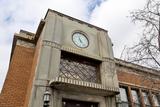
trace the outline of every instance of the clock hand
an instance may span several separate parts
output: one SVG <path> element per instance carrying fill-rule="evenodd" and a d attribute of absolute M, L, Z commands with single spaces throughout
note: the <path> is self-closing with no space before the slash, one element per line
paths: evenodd
<path fill-rule="evenodd" d="M 82 41 L 79 36 L 79 40 L 82 44 Z"/>

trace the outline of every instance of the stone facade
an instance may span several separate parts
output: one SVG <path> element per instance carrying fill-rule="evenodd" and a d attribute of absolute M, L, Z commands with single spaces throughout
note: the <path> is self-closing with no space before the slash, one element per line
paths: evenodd
<path fill-rule="evenodd" d="M 159 88 L 160 90 L 160 76 L 157 71 L 120 60 L 114 58 L 112 50 L 112 44 L 110 39 L 106 30 L 97 27 L 87 23 L 57 12 L 52 10 L 48 10 L 45 19 L 41 21 L 37 30 L 35 34 L 25 31 L 21 30 L 19 34 L 15 34 L 13 42 L 11 57 L 8 73 L 5 82 L 2 92 L 0 95 L 0 107 L 42 107 L 44 103 L 43 98 L 45 91 L 47 90 L 51 93 L 50 104 L 49 102 L 50 107 L 62 107 L 62 101 L 65 99 L 97 103 L 99 107 L 116 107 L 119 102 L 117 100 L 119 92 L 119 87 L 125 87 L 128 91 L 128 100 L 127 104 L 134 107 L 134 103 L 131 92 L 132 88 L 133 88 L 139 91 L 141 97 L 140 102 L 141 106 L 145 107 L 144 100 L 141 93 L 144 90 L 150 93 L 151 105 L 155 107 L 155 103 L 151 93 L 160 93 Z M 77 74 L 72 75 L 75 79 L 68 77 L 72 76 L 68 74 L 66 77 L 60 77 L 61 69 L 60 71 L 62 55 L 71 57 L 78 58 L 83 61 L 77 63 L 87 66 L 85 60 L 89 61 L 89 63 L 93 63 L 97 64 L 98 68 L 97 74 L 99 75 L 99 82 L 95 82 L 84 80 L 80 80 L 80 76 Z M 88 38 L 89 44 L 87 48 L 81 48 L 76 46 L 73 42 L 72 35 L 76 32 L 80 32 L 84 34 Z M 70 69 L 74 66 L 65 68 L 66 69 Z M 70 63 L 72 60 L 65 62 Z M 89 65 L 89 67 L 93 67 Z"/>

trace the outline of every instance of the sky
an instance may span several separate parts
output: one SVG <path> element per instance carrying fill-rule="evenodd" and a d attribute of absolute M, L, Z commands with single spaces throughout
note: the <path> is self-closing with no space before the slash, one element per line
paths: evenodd
<path fill-rule="evenodd" d="M 143 8 L 146 1 L 147 0 L 15 0 L 0 0 L 0 92 L 1 90 L 7 73 L 8 67 L 13 37 L 14 33 L 17 32 L 17 33 L 22 29 L 35 33 L 39 23 L 41 19 L 43 19 L 46 13 L 48 8 L 52 9 L 71 16 L 102 28 L 108 30 L 109 36 L 111 39 L 114 46 L 113 45 L 114 56 L 118 58 L 121 56 L 122 50 L 123 50 L 125 46 L 131 46 L 137 42 L 140 36 L 141 29 L 141 25 L 136 25 L 132 23 L 129 14 L 132 10 Z"/>

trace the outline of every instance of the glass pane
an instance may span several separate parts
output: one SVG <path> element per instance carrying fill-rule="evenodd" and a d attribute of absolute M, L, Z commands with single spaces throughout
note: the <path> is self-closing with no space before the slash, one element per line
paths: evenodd
<path fill-rule="evenodd" d="M 156 106 L 160 106 L 160 102 L 158 101 L 158 97 L 154 94 L 153 93 L 153 98 L 155 105 Z"/>
<path fill-rule="evenodd" d="M 128 102 L 127 93 L 125 88 L 120 88 L 120 93 L 121 101 Z"/>
<path fill-rule="evenodd" d="M 149 98 L 149 96 L 147 92 L 142 92 L 142 93 L 144 100 L 145 105 L 150 105 Z"/>
<path fill-rule="evenodd" d="M 139 99 L 139 97 L 136 90 L 131 90 L 132 95 L 133 99 L 133 102 L 136 104 L 140 104 Z"/>

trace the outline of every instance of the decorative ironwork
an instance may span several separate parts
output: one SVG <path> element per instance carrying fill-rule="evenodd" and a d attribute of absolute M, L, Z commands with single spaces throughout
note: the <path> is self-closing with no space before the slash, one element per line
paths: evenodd
<path fill-rule="evenodd" d="M 100 82 L 99 77 L 98 68 L 99 64 L 94 62 L 95 61 L 91 61 L 85 58 L 73 55 L 66 55 L 66 54 L 64 55 L 62 54 L 60 62 L 60 72 L 59 76 L 62 77 L 74 79 L 78 80 L 92 82 L 96 82 L 94 83 Z"/>

